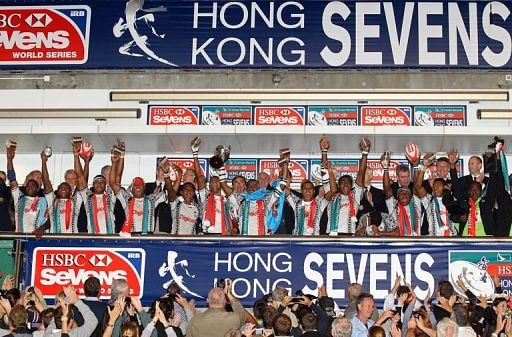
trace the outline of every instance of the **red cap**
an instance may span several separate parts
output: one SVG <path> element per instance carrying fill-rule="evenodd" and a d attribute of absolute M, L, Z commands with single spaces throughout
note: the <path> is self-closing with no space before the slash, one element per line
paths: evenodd
<path fill-rule="evenodd" d="M 140 177 L 137 177 L 133 179 L 132 184 L 133 185 L 143 185 L 141 186 L 145 185 L 145 183 L 144 179 Z"/>

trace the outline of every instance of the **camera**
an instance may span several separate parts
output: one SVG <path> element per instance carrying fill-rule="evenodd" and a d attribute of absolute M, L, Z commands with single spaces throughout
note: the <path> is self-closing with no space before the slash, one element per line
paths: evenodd
<path fill-rule="evenodd" d="M 299 303 L 303 301 L 304 300 L 300 297 L 293 297 L 290 302 L 290 304 Z"/>
<path fill-rule="evenodd" d="M 216 287 L 224 289 L 226 284 L 226 280 L 224 279 L 219 279 L 216 283 Z"/>
<path fill-rule="evenodd" d="M 27 288 L 27 292 L 29 293 L 33 293 L 34 291 L 34 287 L 30 286 L 32 287 Z"/>
<path fill-rule="evenodd" d="M 254 334 L 257 335 L 263 335 L 264 331 L 264 328 L 256 328 Z"/>

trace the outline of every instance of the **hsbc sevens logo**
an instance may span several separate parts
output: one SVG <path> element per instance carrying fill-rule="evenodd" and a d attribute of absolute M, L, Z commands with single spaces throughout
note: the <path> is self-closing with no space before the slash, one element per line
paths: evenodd
<path fill-rule="evenodd" d="M 89 260 L 90 264 L 96 267 L 105 267 L 111 264 L 113 260 L 112 259 L 109 255 L 105 254 L 94 254 Z"/>
<path fill-rule="evenodd" d="M 43 28 L 48 26 L 53 20 L 50 16 L 45 13 L 33 13 L 28 16 L 25 20 L 26 24 L 30 27 L 35 28 Z"/>

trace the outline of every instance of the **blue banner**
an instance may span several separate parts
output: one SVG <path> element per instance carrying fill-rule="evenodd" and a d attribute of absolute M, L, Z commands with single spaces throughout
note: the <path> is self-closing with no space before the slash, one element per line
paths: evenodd
<path fill-rule="evenodd" d="M 131 296 L 142 296 L 143 303 L 147 304 L 164 293 L 168 284 L 174 280 L 182 287 L 187 298 L 194 298 L 199 305 L 206 306 L 207 293 L 219 279 L 228 278 L 233 280 L 235 295 L 247 306 L 251 306 L 255 300 L 270 292 L 277 286 L 288 288 L 292 294 L 300 288 L 305 293 L 315 293 L 318 287 L 325 284 L 329 295 L 336 299 L 340 307 L 348 303 L 346 290 L 350 283 L 357 282 L 376 297 L 377 303 L 381 304 L 391 288 L 397 274 L 401 275 L 409 282 L 420 299 L 425 297 L 428 290 L 433 291 L 440 280 L 455 281 L 460 273 L 468 285 L 476 294 L 492 292 L 494 288 L 490 276 L 498 275 L 507 293 L 512 289 L 512 247 L 508 244 L 483 242 L 477 243 L 450 242 L 422 243 L 407 241 L 386 243 L 354 241 L 323 241 L 305 240 L 300 242 L 278 241 L 168 240 L 56 240 L 50 239 L 26 241 L 25 252 L 24 284 L 38 286 L 47 298 L 53 298 L 65 285 L 72 284 L 83 294 L 83 282 L 91 275 L 98 277 L 102 285 L 102 298 L 109 298 L 109 289 L 113 279 L 122 278 L 127 279 Z"/>
<path fill-rule="evenodd" d="M 427 2 L 405 1 L 319 1 L 315 0 L 283 1 L 255 1 L 115 0 L 111 1 L 73 0 L 67 1 L 65 6 L 56 5 L 54 1 L 34 0 L 12 6 L 12 1 L 0 1 L 0 69 L 32 69 L 36 68 L 79 69 L 105 68 L 109 69 L 154 68 L 174 69 L 185 68 L 438 68 L 511 69 L 512 40 L 510 34 L 512 30 L 511 1 L 431 1 Z"/>

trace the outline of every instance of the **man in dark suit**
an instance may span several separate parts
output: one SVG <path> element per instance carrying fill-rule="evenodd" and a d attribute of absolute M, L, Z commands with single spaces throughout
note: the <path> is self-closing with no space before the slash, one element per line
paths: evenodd
<path fill-rule="evenodd" d="M 484 186 L 487 185 L 489 178 L 485 176 L 482 171 L 482 167 L 483 163 L 481 158 L 477 156 L 471 156 L 468 163 L 470 174 L 458 178 L 458 173 L 456 169 L 455 164 L 450 163 L 450 175 L 452 182 L 452 189 L 457 199 L 465 200 L 469 198 L 468 197 L 469 185 L 471 181 L 476 181 L 480 183 Z"/>
<path fill-rule="evenodd" d="M 99 298 L 101 290 L 101 285 L 99 279 L 95 277 L 91 276 L 84 283 L 84 293 L 86 297 L 82 300 L 91 310 L 97 319 L 98 323 L 96 328 L 91 337 L 102 337 L 103 333 L 103 323 L 104 317 L 107 311 L 107 304 L 101 302 Z"/>
<path fill-rule="evenodd" d="M 393 192 L 393 196 L 397 199 L 397 192 L 400 187 L 407 186 L 410 190 L 412 194 L 413 187 L 413 183 L 411 179 L 410 170 L 408 165 L 400 165 L 396 170 L 397 181 L 392 183 L 391 186 Z"/>
<path fill-rule="evenodd" d="M 166 202 L 161 202 L 155 209 L 155 232 L 167 233 L 171 233 L 171 212 L 170 205 Z M 162 191 L 167 195 L 167 191 L 165 188 L 164 178 L 164 174 L 162 168 L 158 166 L 156 173 L 156 178 L 154 182 L 150 182 L 145 184 L 145 188 L 144 192 L 145 196 Z"/>

